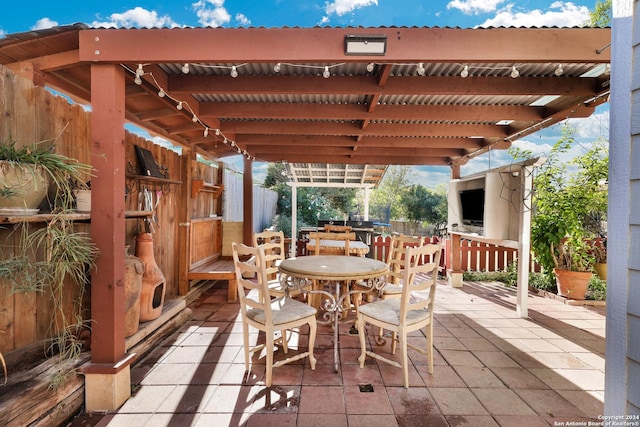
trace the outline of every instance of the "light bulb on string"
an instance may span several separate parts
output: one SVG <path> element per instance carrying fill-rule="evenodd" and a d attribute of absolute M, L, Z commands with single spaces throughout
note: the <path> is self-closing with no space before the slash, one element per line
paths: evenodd
<path fill-rule="evenodd" d="M 463 69 L 460 74 L 461 77 L 464 78 L 468 77 L 469 73 L 469 69 L 468 65 L 465 65 Z"/>
<path fill-rule="evenodd" d="M 367 72 L 373 72 L 375 65 L 374 63 L 370 63 L 368 64 L 367 64 L 366 68 Z"/>
<path fill-rule="evenodd" d="M 180 100 L 176 106 L 177 111 L 178 110 L 182 110 L 183 108 L 183 102 L 181 101 Z"/>
<path fill-rule="evenodd" d="M 138 66 L 136 70 L 136 75 L 140 76 L 144 75 L 143 65 L 142 64 L 138 64 Z"/>
<path fill-rule="evenodd" d="M 515 79 L 516 78 L 518 78 L 520 74 L 518 70 L 515 66 L 513 66 L 511 72 L 510 76 Z"/>
<path fill-rule="evenodd" d="M 557 68 L 555 69 L 554 74 L 557 76 L 561 76 L 564 72 L 562 65 L 563 64 L 558 64 Z"/>
<path fill-rule="evenodd" d="M 324 78 L 329 78 L 331 74 L 330 75 L 329 67 L 327 66 L 325 66 L 322 74 Z"/>
<path fill-rule="evenodd" d="M 423 63 L 419 63 L 416 70 L 418 75 L 423 76 L 425 75 L 426 71 Z"/>
<path fill-rule="evenodd" d="M 203 134 L 205 138 L 209 135 L 209 128 L 207 127 L 205 127 Z"/>
<path fill-rule="evenodd" d="M 192 118 L 192 122 L 196 123 L 198 120 L 197 116 L 194 114 L 193 114 Z"/>
<path fill-rule="evenodd" d="M 141 85 L 142 84 L 142 80 L 140 76 L 136 73 L 136 75 L 134 79 L 134 83 L 137 85 Z"/>
<path fill-rule="evenodd" d="M 216 128 L 215 131 L 215 135 L 218 136 L 219 136 L 221 132 L 219 131 L 221 130 Z"/>
<path fill-rule="evenodd" d="M 274 72 L 279 73 L 281 69 L 281 63 L 276 63 L 274 66 Z"/>
<path fill-rule="evenodd" d="M 158 96 L 161 98 L 165 97 L 166 94 L 163 89 L 160 89 L 158 93 Z"/>
<path fill-rule="evenodd" d="M 181 69 L 184 74 L 189 74 L 190 70 L 189 64 L 187 63 L 185 63 L 182 67 Z"/>
<path fill-rule="evenodd" d="M 231 69 L 230 73 L 231 77 L 236 78 L 238 75 L 237 67 L 235 65 L 231 67 Z"/>

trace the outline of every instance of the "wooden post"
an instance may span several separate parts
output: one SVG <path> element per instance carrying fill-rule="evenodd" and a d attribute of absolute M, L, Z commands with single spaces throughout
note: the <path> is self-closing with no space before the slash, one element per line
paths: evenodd
<path fill-rule="evenodd" d="M 183 147 L 181 158 L 181 175 L 180 179 L 183 183 L 180 194 L 178 204 L 179 208 L 177 213 L 178 219 L 178 245 L 179 263 L 178 267 L 179 273 L 179 278 L 178 287 L 179 295 L 184 296 L 189 292 L 190 285 L 190 281 L 187 276 L 189 271 L 191 258 L 190 253 L 190 230 L 191 225 L 190 221 L 191 203 L 191 184 L 192 172 L 191 163 L 194 158 L 194 153 L 189 147 Z"/>
<path fill-rule="evenodd" d="M 98 247 L 99 255 L 96 261 L 96 274 L 92 274 L 91 301 L 92 332 L 91 337 L 91 362 L 83 367 L 85 378 L 85 403 L 87 411 L 115 410 L 131 396 L 129 367 L 134 357 L 126 355 L 125 338 L 125 283 L 124 274 L 125 252 L 125 150 L 124 110 L 125 104 L 124 69 L 118 64 L 91 64 L 91 77 L 92 111 L 91 118 L 91 160 L 94 172 L 92 179 L 92 238 Z"/>
<path fill-rule="evenodd" d="M 243 186 L 243 242 L 247 245 L 252 245 L 253 223 L 253 189 L 252 166 L 253 161 L 245 158 L 244 163 Z"/>

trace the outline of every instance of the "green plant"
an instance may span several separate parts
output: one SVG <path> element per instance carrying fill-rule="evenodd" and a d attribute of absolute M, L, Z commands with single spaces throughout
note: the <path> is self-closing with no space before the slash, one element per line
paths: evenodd
<path fill-rule="evenodd" d="M 26 221 L 15 225 L 14 233 L 19 233 L 18 237 L 12 240 L 16 246 L 0 247 L 0 277 L 10 284 L 13 293 L 42 292 L 50 298 L 52 309 L 50 316 L 49 335 L 47 354 L 60 357 L 60 366 L 68 366 L 63 362 L 76 359 L 83 346 L 78 336 L 87 328 L 86 314 L 83 310 L 83 299 L 89 280 L 90 271 L 95 267 L 97 249 L 88 234 L 78 231 L 68 214 L 74 202 L 74 189 L 83 188 L 91 170 L 90 166 L 54 152 L 40 143 L 33 146 L 19 148 L 14 141 L 8 144 L 0 144 L 0 160 L 21 164 L 27 168 L 43 168 L 54 188 L 54 196 L 51 201 L 52 216 L 45 225 L 37 226 Z M 54 387 L 71 373 L 62 371 L 51 380 Z M 69 307 L 69 295 L 75 299 Z"/>
<path fill-rule="evenodd" d="M 56 197 L 52 200 L 53 210 L 62 210 L 71 209 L 73 201 L 73 189 L 84 188 L 84 183 L 91 172 L 91 166 L 78 161 L 53 151 L 55 140 L 46 140 L 27 146 L 17 147 L 15 141 L 0 144 L 0 160 L 18 164 L 27 169 L 32 173 L 37 173 L 37 168 L 42 168 L 53 184 L 56 190 Z M 11 196 L 12 190 L 4 188 L 2 196 Z"/>
<path fill-rule="evenodd" d="M 574 136 L 575 130 L 565 125 L 561 138 L 554 146 L 534 178 L 533 210 L 531 233 L 531 246 L 536 259 L 550 279 L 554 268 L 567 269 L 575 271 L 591 271 L 594 260 L 593 248 L 586 242 L 606 233 L 601 229 L 607 214 L 607 191 L 602 189 L 602 183 L 606 182 L 608 174 L 608 147 L 605 141 L 594 141 L 586 152 L 570 161 L 566 161 L 570 150 L 577 145 Z M 531 153 L 515 150 L 511 150 L 512 155 L 517 158 L 531 157 Z"/>
<path fill-rule="evenodd" d="M 589 281 L 586 299 L 594 300 L 599 301 L 606 301 L 606 281 L 600 278 L 596 275 L 593 275 Z"/>

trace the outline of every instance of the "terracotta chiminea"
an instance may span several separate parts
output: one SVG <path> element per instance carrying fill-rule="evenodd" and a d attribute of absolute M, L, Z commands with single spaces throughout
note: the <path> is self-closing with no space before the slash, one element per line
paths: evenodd
<path fill-rule="evenodd" d="M 144 265 L 144 273 L 142 277 L 142 288 L 140 298 L 140 321 L 143 322 L 158 318 L 161 314 L 164 301 L 166 279 L 155 260 L 153 248 L 153 238 L 151 233 L 139 233 L 136 239 L 136 256 L 141 259 Z"/>

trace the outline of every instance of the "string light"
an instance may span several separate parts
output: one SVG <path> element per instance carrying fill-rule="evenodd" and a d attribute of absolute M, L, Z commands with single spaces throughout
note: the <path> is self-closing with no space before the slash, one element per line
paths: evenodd
<path fill-rule="evenodd" d="M 562 75 L 564 71 L 562 65 L 563 64 L 559 64 L 554 72 L 554 73 L 556 76 L 560 76 Z"/>
<path fill-rule="evenodd" d="M 281 69 L 281 63 L 276 63 L 274 66 L 274 71 L 275 73 L 279 73 Z"/>
<path fill-rule="evenodd" d="M 329 78 L 331 74 L 330 75 L 329 67 L 327 66 L 325 66 L 322 75 L 325 78 Z"/>
<path fill-rule="evenodd" d="M 510 76 L 515 79 L 516 78 L 518 78 L 520 74 L 516 66 L 513 66 L 511 70 L 511 72 Z"/>
<path fill-rule="evenodd" d="M 463 69 L 460 74 L 461 77 L 464 78 L 468 77 L 469 73 L 469 69 L 468 65 L 465 65 Z"/>
<path fill-rule="evenodd" d="M 184 74 L 189 74 L 190 70 L 189 64 L 187 63 L 185 63 L 182 67 L 182 69 L 181 69 Z"/>
<path fill-rule="evenodd" d="M 231 67 L 231 69 L 230 73 L 231 77 L 236 78 L 238 75 L 237 67 L 235 65 Z"/>
<path fill-rule="evenodd" d="M 375 63 L 371 63 L 367 64 L 366 68 L 367 72 L 373 72 L 373 71 L 375 67 Z"/>
<path fill-rule="evenodd" d="M 419 63 L 417 66 L 416 70 L 418 75 L 423 76 L 425 75 L 426 71 L 423 63 Z"/>
<path fill-rule="evenodd" d="M 198 117 L 187 101 L 178 100 L 169 95 L 159 83 L 152 73 L 145 73 L 143 68 L 145 64 L 138 64 L 137 68 L 134 70 L 128 67 L 124 66 L 125 70 L 135 75 L 134 80 L 137 84 L 142 84 L 141 76 L 146 74 L 158 89 L 158 96 L 162 98 L 167 97 L 176 103 L 176 109 L 180 111 L 186 109 L 192 113 L 192 122 L 200 124 L 203 128 L 203 134 L 206 139 L 212 129 L 202 122 Z M 240 154 L 250 160 L 256 161 L 255 156 L 251 157 L 246 149 L 242 150 L 233 140 L 229 140 L 221 131 L 219 128 L 215 128 L 214 131 L 216 137 L 222 136 L 224 144 L 230 144 Z M 230 69 L 237 77 L 237 67 L 219 66 L 208 66 L 202 65 L 203 67 L 216 68 L 223 68 Z M 185 63 L 181 69 L 184 73 L 189 64 Z M 217 149 L 217 140 L 214 145 Z M 242 64 L 239 66 L 243 66 L 247 64 Z"/>

